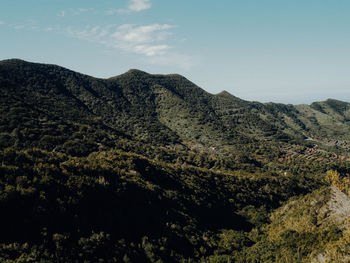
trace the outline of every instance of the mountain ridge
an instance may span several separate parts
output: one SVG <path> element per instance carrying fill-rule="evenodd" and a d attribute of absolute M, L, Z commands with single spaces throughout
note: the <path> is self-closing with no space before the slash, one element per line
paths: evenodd
<path fill-rule="evenodd" d="M 19 63 L 24 65 L 25 64 L 37 65 L 58 67 L 62 69 L 82 75 L 88 76 L 95 79 L 106 80 L 112 80 L 121 76 L 129 74 L 135 73 L 139 75 L 162 76 L 174 76 L 183 78 L 189 81 L 186 77 L 176 73 L 158 74 L 149 73 L 140 69 L 132 68 L 121 74 L 110 77 L 104 78 L 91 76 L 87 74 L 77 72 L 66 67 L 63 67 L 57 64 L 46 63 L 36 62 L 31 62 L 18 58 L 12 58 L 0 60 L 0 64 L 15 64 Z M 299 103 L 295 104 L 289 103 L 279 103 L 271 101 L 269 102 L 264 102 L 245 100 L 239 98 L 232 94 L 226 90 L 223 90 L 217 93 L 210 93 L 206 91 L 208 93 L 215 96 L 231 96 L 247 102 L 255 102 L 265 104 L 271 104 L 291 105 L 295 106 L 300 105 L 306 105 L 310 106 L 314 103 L 319 103 L 323 102 L 334 101 L 342 103 L 349 104 L 350 102 L 344 101 L 338 99 L 328 98 L 324 100 L 320 101 L 311 102 L 310 104 Z"/>
<path fill-rule="evenodd" d="M 311 143 L 305 138 L 313 138 L 322 143 L 327 147 L 331 146 L 340 150 L 346 150 L 349 146 L 350 136 L 347 131 L 348 123 L 350 116 L 350 104 L 331 99 L 324 102 L 316 102 L 310 105 L 297 105 L 274 103 L 263 103 L 246 101 L 236 97 L 226 91 L 213 95 L 202 89 L 184 77 L 176 74 L 162 75 L 157 74 L 153 75 L 140 70 L 132 69 L 123 74 L 106 79 L 101 79 L 78 73 L 55 65 L 31 63 L 21 60 L 14 59 L 0 61 L 0 73 L 2 83 L 10 83 L 21 93 L 22 98 L 28 97 L 27 104 L 31 102 L 32 107 L 44 107 L 46 111 L 53 112 L 57 111 L 56 115 L 64 115 L 70 112 L 76 114 L 81 120 L 96 118 L 105 125 L 131 138 L 153 144 L 166 145 L 182 145 L 190 150 L 193 144 L 200 144 L 207 149 L 220 146 L 224 152 L 241 147 L 245 144 L 266 144 L 266 139 L 279 143 L 297 141 L 303 145 Z M 14 90 L 10 90 L 3 84 L 2 87 L 10 98 L 16 97 Z M 336 133 L 341 143 L 337 143 L 330 138 Z M 334 129 L 339 124 L 343 125 L 341 129 Z"/>

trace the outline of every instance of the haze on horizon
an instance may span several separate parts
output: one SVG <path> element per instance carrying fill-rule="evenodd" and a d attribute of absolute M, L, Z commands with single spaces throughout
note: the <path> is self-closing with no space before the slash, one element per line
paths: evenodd
<path fill-rule="evenodd" d="M 99 1 L 85 0 L 3 0 L 0 4 L 0 59 L 18 58 L 34 62 L 55 64 L 96 77 L 109 77 L 121 74 L 133 67 L 147 72 L 164 74 L 175 73 L 183 75 L 210 93 L 218 93 L 223 90 L 243 99 L 265 102 L 270 101 L 296 104 L 307 103 L 333 98 L 350 102 L 350 30 L 350 2 L 345 0 L 312 0 L 308 1 L 252 0 L 191 1 L 151 0 L 103 0 Z"/>

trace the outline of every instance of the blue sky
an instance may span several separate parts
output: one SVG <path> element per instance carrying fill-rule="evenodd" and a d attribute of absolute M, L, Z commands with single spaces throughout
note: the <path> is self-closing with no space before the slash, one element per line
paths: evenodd
<path fill-rule="evenodd" d="M 350 101 L 350 0 L 344 0 L 190 0 L 55 0 L 0 0 L 0 59 L 19 58 L 30 61 L 57 64 L 92 76 L 105 78 L 121 74 L 131 68 L 136 68 L 152 73 L 180 73 L 210 93 L 217 93 L 224 90 L 244 99 L 265 102 L 269 101 L 298 104 L 333 98 Z"/>

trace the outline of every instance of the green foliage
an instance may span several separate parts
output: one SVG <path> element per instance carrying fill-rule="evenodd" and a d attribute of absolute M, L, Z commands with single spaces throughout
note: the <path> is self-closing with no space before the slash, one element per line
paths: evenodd
<path fill-rule="evenodd" d="M 250 175 L 215 172 L 201 168 L 182 167 L 149 160 L 137 155 L 114 151 L 94 153 L 86 157 L 73 157 L 59 153 L 51 153 L 36 149 L 18 151 L 8 148 L 0 152 L 1 167 L 0 190 L 0 211 L 3 223 L 0 227 L 1 237 L 0 244 L 21 244 L 28 243 L 28 253 L 41 253 L 60 261 L 83 259 L 87 262 L 96 262 L 101 259 L 132 260 L 143 260 L 147 257 L 151 262 L 198 258 L 213 253 L 217 248 L 220 253 L 228 253 L 233 250 L 238 250 L 253 243 L 245 236 L 244 231 L 249 231 L 255 222 L 259 226 L 261 221 L 252 219 L 249 213 L 238 212 L 247 207 L 260 207 L 267 204 L 267 210 L 259 210 L 264 214 L 292 196 L 305 193 L 310 190 L 303 187 L 303 181 L 308 178 L 294 178 L 277 177 L 260 174 Z M 21 249 L 17 253 L 10 253 L 4 248 L 1 253 L 3 259 L 15 259 L 24 253 Z M 221 229 L 228 229 L 219 234 L 217 244 L 208 242 Z M 319 187 L 316 182 L 313 187 Z"/>
<path fill-rule="evenodd" d="M 0 262 L 247 262 L 299 262 L 311 259 L 320 247 L 329 249 L 329 258 L 339 258 L 339 251 L 345 251 L 349 232 L 338 226 L 319 226 L 316 210 L 329 197 L 324 191 L 325 171 L 336 170 L 345 175 L 350 172 L 349 155 L 349 103 L 332 100 L 316 104 L 298 106 L 244 101 L 225 92 L 215 95 L 209 94 L 182 76 L 176 75 L 152 75 L 136 70 L 108 79 L 97 79 L 56 66 L 31 63 L 18 60 L 0 61 L 0 110 L 1 114 L 0 125 Z M 323 194 L 313 207 L 308 206 L 309 195 Z M 326 180 L 346 184 L 345 180 L 330 174 Z M 300 210 L 292 205 L 299 200 Z M 302 218 L 304 224 L 294 218 Z"/>

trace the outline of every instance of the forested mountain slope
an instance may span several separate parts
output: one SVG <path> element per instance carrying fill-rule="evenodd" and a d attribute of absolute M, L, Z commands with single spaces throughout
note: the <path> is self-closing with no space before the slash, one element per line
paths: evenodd
<path fill-rule="evenodd" d="M 0 161 L 0 215 L 0 262 L 288 262 L 307 262 L 324 258 L 331 259 L 341 256 L 332 246 L 333 242 L 347 255 L 348 230 L 345 223 L 332 221 L 322 212 L 314 210 L 333 211 L 332 195 L 347 197 L 349 181 L 350 103 L 330 99 L 308 105 L 289 105 L 243 101 L 225 91 L 215 95 L 208 93 L 180 75 L 152 75 L 139 70 L 131 70 L 121 75 L 107 79 L 98 79 L 54 65 L 31 63 L 20 60 L 0 60 Z M 338 170 L 329 173 L 326 181 L 326 170 Z M 297 215 L 296 225 L 291 224 Z"/>
<path fill-rule="evenodd" d="M 90 122 L 107 126 L 132 138 L 160 145 L 172 145 L 181 144 L 189 146 L 190 142 L 202 144 L 206 146 L 221 146 L 247 143 L 267 138 L 279 141 L 310 138 L 332 141 L 336 135 L 343 143 L 338 142 L 339 147 L 347 146 L 350 138 L 349 132 L 350 104 L 334 100 L 298 106 L 269 103 L 265 104 L 243 101 L 225 92 L 215 95 L 210 94 L 201 89 L 180 75 L 151 75 L 138 70 L 131 70 L 119 76 L 104 80 L 83 75 L 57 66 L 31 63 L 18 60 L 7 60 L 0 63 L 1 88 L 4 95 L 2 99 L 6 102 L 7 106 L 16 105 L 14 110 L 29 109 L 42 120 L 46 114 L 46 118 L 59 118 L 63 121 L 79 122 L 82 124 Z M 10 119 L 15 114 L 7 111 L 5 107 L 2 111 L 8 114 Z M 11 133 L 16 126 L 10 126 L 5 132 Z M 342 126 L 340 129 L 333 126 Z"/>

